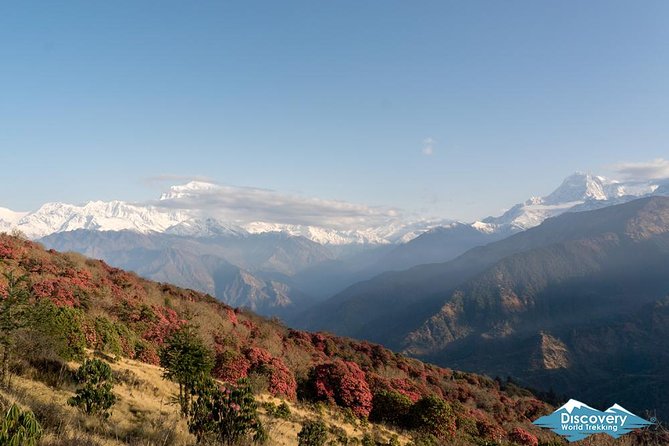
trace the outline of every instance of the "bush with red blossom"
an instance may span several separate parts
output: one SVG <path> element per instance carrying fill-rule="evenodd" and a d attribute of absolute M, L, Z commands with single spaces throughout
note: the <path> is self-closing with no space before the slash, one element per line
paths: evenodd
<path fill-rule="evenodd" d="M 475 426 L 476 431 L 475 434 L 479 437 L 486 440 L 500 442 L 507 435 L 503 428 L 490 419 L 485 413 L 478 409 L 472 409 L 468 415 L 468 418 L 472 420 Z"/>
<path fill-rule="evenodd" d="M 269 380 L 268 392 L 275 396 L 283 396 L 290 399 L 296 399 L 297 384 L 293 374 L 286 366 L 280 358 L 273 357 L 267 350 L 257 347 L 252 347 L 246 350 L 245 355 L 249 364 L 248 373 L 258 373 L 267 376 Z"/>
<path fill-rule="evenodd" d="M 538 440 L 536 436 L 525 430 L 519 427 L 514 427 L 509 434 L 509 439 L 515 443 L 522 446 L 538 446 Z"/>
<path fill-rule="evenodd" d="M 372 394 L 368 385 L 365 374 L 356 363 L 338 360 L 333 362 L 318 365 L 311 371 L 310 382 L 315 398 L 329 401 L 343 407 L 350 408 L 358 416 L 367 418 L 372 408 Z"/>
<path fill-rule="evenodd" d="M 396 378 L 389 381 L 390 390 L 391 389 L 409 398 L 412 402 L 416 402 L 422 397 L 428 394 L 429 392 L 419 388 L 415 383 L 408 379 L 404 378 Z"/>
<path fill-rule="evenodd" d="M 235 382 L 240 379 L 247 377 L 251 366 L 250 362 L 241 353 L 231 350 L 223 350 L 217 352 L 215 358 L 215 362 L 212 374 L 217 378 L 227 382 Z"/>
<path fill-rule="evenodd" d="M 31 291 L 34 296 L 40 299 L 47 298 L 53 301 L 58 306 L 64 306 L 73 307 L 79 305 L 79 300 L 75 295 L 74 289 L 67 279 L 61 278 L 47 278 L 34 283 L 31 288 Z"/>
<path fill-rule="evenodd" d="M 152 322 L 149 323 L 147 328 L 142 337 L 147 340 L 162 345 L 167 338 L 181 327 L 186 321 L 180 318 L 176 312 L 170 308 L 161 306 L 161 307 L 153 307 L 155 317 Z"/>
<path fill-rule="evenodd" d="M 147 343 L 138 343 L 135 348 L 135 359 L 145 363 L 156 365 L 160 365 L 160 359 L 154 347 Z"/>
<path fill-rule="evenodd" d="M 297 392 L 297 383 L 293 374 L 280 358 L 273 358 L 270 363 L 270 374 L 268 391 L 275 396 L 283 396 L 291 400 L 295 400 Z"/>
<path fill-rule="evenodd" d="M 3 235 L 0 239 L 0 259 L 19 259 L 21 256 L 21 251 L 17 245 L 13 243 L 11 239 Z"/>
<path fill-rule="evenodd" d="M 238 324 L 238 320 L 237 316 L 235 312 L 232 308 L 228 307 L 226 307 L 225 310 L 227 316 L 230 321 L 231 321 L 233 325 L 237 325 Z"/>

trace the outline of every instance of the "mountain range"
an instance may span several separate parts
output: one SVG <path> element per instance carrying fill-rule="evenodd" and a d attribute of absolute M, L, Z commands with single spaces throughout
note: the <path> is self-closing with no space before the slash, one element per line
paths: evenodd
<path fill-rule="evenodd" d="M 49 203 L 32 212 L 17 212 L 0 208 L 0 231 L 20 231 L 31 239 L 39 240 L 48 247 L 64 251 L 74 251 L 103 259 L 113 265 L 135 271 L 145 277 L 177 284 L 212 294 L 226 302 L 248 307 L 262 314 L 277 316 L 290 320 L 312 305 L 334 295 L 349 286 L 388 271 L 401 271 L 417 265 L 448 261 L 475 247 L 494 242 L 537 225 L 546 219 L 567 211 L 586 210 L 623 202 L 646 195 L 667 193 L 669 188 L 662 182 L 620 182 L 589 174 L 578 173 L 567 178 L 555 191 L 543 198 L 532 198 L 511 208 L 502 215 L 468 223 L 446 220 L 404 220 L 398 217 L 381 226 L 351 230 L 260 221 L 242 223 L 204 214 L 185 201 L 220 193 L 221 185 L 198 181 L 172 187 L 155 202 L 136 204 L 120 201 L 95 201 L 80 205 Z"/>
<path fill-rule="evenodd" d="M 669 388 L 664 371 L 669 364 L 665 339 L 669 339 L 669 197 L 668 182 L 620 182 L 589 174 L 573 174 L 548 196 L 530 199 L 509 209 L 503 215 L 469 223 L 442 220 L 440 224 L 393 221 L 385 227 L 363 228 L 357 233 L 329 228 L 313 228 L 267 222 L 240 225 L 178 207 L 172 202 L 219 186 L 201 183 L 175 186 L 157 202 L 146 205 L 94 202 L 79 206 L 51 203 L 29 213 L 0 210 L 2 230 L 20 230 L 47 247 L 63 251 L 76 251 L 134 271 L 142 276 L 203 291 L 225 302 L 286 320 L 291 326 L 370 340 L 434 363 L 495 375 L 510 375 L 529 386 L 576 396 L 596 405 L 607 405 L 612 397 L 636 412 L 653 407 L 664 417 L 669 416 L 668 394 L 643 390 Z"/>
<path fill-rule="evenodd" d="M 352 286 L 294 319 L 293 323 L 355 337 L 369 339 L 431 362 L 502 376 L 509 374 L 527 385 L 578 397 L 594 404 L 621 401 L 635 411 L 653 408 L 663 417 L 669 416 L 669 382 L 665 371 L 669 365 L 669 250 L 669 197 L 646 197 L 621 204 L 584 212 L 570 212 L 547 220 L 538 226 L 485 246 L 474 248 L 450 262 L 422 265 L 400 272 L 389 272 Z"/>

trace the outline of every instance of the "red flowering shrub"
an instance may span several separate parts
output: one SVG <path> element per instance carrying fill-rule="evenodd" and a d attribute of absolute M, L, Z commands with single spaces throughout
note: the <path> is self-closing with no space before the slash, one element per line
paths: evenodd
<path fill-rule="evenodd" d="M 246 319 L 241 321 L 241 324 L 246 327 L 249 331 L 251 336 L 254 337 L 258 335 L 258 327 L 256 324 L 249 320 Z"/>
<path fill-rule="evenodd" d="M 523 429 L 519 427 L 515 427 L 509 434 L 509 439 L 514 442 L 522 446 L 538 446 L 538 440 L 536 436 Z"/>
<path fill-rule="evenodd" d="M 272 355 L 268 351 L 258 347 L 251 347 L 246 351 L 245 355 L 251 365 L 252 369 L 259 369 L 270 363 L 272 359 Z"/>
<path fill-rule="evenodd" d="M 419 389 L 417 385 L 411 381 L 405 378 L 397 378 L 390 381 L 390 388 L 395 391 L 409 398 L 413 402 L 419 401 L 419 399 L 428 393 Z"/>
<path fill-rule="evenodd" d="M 272 395 L 277 396 L 281 395 L 294 400 L 296 397 L 297 384 L 293 374 L 286 366 L 280 358 L 274 358 L 268 351 L 258 347 L 252 347 L 247 350 L 245 355 L 249 365 L 247 373 L 256 373 L 264 375 L 269 378 L 269 383 L 268 390 Z"/>
<path fill-rule="evenodd" d="M 135 358 L 140 361 L 146 363 L 156 365 L 160 365 L 160 359 L 155 349 L 150 345 L 146 343 L 141 343 L 136 346 L 135 353 Z"/>
<path fill-rule="evenodd" d="M 0 259 L 17 259 L 21 257 L 21 253 L 16 244 L 12 243 L 11 239 L 3 236 L 0 240 Z"/>
<path fill-rule="evenodd" d="M 160 345 L 164 343 L 165 339 L 180 328 L 185 322 L 173 309 L 165 307 L 155 307 L 154 310 L 155 318 L 149 325 L 148 329 L 143 333 L 143 338 L 149 341 L 152 341 Z"/>
<path fill-rule="evenodd" d="M 229 320 L 231 321 L 233 325 L 237 325 L 238 324 L 238 320 L 237 316 L 235 312 L 232 308 L 226 307 L 225 310 Z"/>
<path fill-rule="evenodd" d="M 506 433 L 499 425 L 489 419 L 489 418 L 485 413 L 478 409 L 473 409 L 469 414 L 475 425 L 477 437 L 478 436 L 486 440 L 489 440 L 499 442 L 505 437 Z"/>
<path fill-rule="evenodd" d="M 251 366 L 250 362 L 242 355 L 235 351 L 227 350 L 217 352 L 214 366 L 212 373 L 215 377 L 228 382 L 235 382 L 240 379 L 247 377 Z"/>
<path fill-rule="evenodd" d="M 316 398 L 330 401 L 344 407 L 351 408 L 355 414 L 361 417 L 368 417 L 372 407 L 372 394 L 368 385 L 365 374 L 358 365 L 352 362 L 336 360 L 338 361 L 318 365 L 312 371 L 310 380 Z"/>
<path fill-rule="evenodd" d="M 280 358 L 273 358 L 270 364 L 271 370 L 268 390 L 272 395 L 277 396 L 281 395 L 289 399 L 294 400 L 296 399 L 297 387 L 297 383 L 293 374 L 283 362 Z"/>
<path fill-rule="evenodd" d="M 301 331 L 290 329 L 288 333 L 288 338 L 293 339 L 299 343 L 304 345 L 308 345 L 311 344 L 311 337 L 308 333 Z"/>
<path fill-rule="evenodd" d="M 52 278 L 48 279 L 44 279 L 33 284 L 31 288 L 32 294 L 38 298 L 48 298 L 54 302 L 58 306 L 66 306 L 73 307 L 79 305 L 79 299 L 75 296 L 73 288 L 68 282 L 67 279 L 59 278 Z"/>
<path fill-rule="evenodd" d="M 92 276 L 90 272 L 86 270 L 81 270 L 70 268 L 68 268 L 60 275 L 68 279 L 69 279 L 69 283 L 73 286 L 77 287 L 82 290 L 89 290 L 92 285 Z"/>
<path fill-rule="evenodd" d="M 314 348 L 319 351 L 324 352 L 325 352 L 326 346 L 326 336 L 321 333 L 313 333 L 311 336 L 311 342 Z"/>

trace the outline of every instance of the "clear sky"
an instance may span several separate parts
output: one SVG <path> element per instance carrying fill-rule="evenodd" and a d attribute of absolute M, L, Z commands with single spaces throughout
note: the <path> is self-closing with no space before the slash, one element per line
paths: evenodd
<path fill-rule="evenodd" d="M 228 185 L 266 188 L 292 194 L 406 209 L 428 215 L 468 219 L 490 215 L 530 196 L 547 194 L 574 170 L 610 173 L 614 164 L 669 159 L 669 1 L 312 1 L 96 1 L 0 2 L 0 206 L 29 211 L 47 201 L 81 202 L 93 199 L 147 200 L 188 177 L 206 177 Z"/>

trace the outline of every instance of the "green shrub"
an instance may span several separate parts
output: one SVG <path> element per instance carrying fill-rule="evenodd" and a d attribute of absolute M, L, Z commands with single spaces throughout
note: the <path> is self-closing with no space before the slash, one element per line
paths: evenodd
<path fill-rule="evenodd" d="M 0 444 L 10 446 L 36 446 L 42 434 L 42 428 L 31 411 L 23 411 L 14 403 L 9 409 L 1 421 L 0 428 Z"/>
<path fill-rule="evenodd" d="M 368 433 L 366 433 L 363 437 L 361 443 L 362 446 L 376 446 L 376 444 L 372 436 Z"/>
<path fill-rule="evenodd" d="M 266 411 L 268 416 L 276 418 L 285 420 L 289 420 L 291 416 L 291 412 L 290 408 L 286 402 L 282 401 L 278 406 L 271 402 L 266 402 L 262 404 Z"/>
<path fill-rule="evenodd" d="M 386 423 L 401 427 L 407 427 L 409 415 L 413 403 L 407 396 L 391 390 L 382 390 L 374 394 L 372 405 L 372 410 L 369 417 L 370 421 L 379 423 Z"/>
<path fill-rule="evenodd" d="M 221 389 L 213 380 L 208 380 L 199 384 L 194 388 L 196 397 L 193 403 L 188 422 L 189 431 L 196 436 L 198 443 L 214 442 L 228 445 L 247 444 L 252 443 L 261 444 L 267 441 L 267 434 L 260 420 L 257 410 L 257 404 L 247 380 L 240 380 L 235 386 L 228 384 Z"/>
<path fill-rule="evenodd" d="M 196 386 L 200 386 L 208 380 L 213 366 L 213 359 L 211 354 L 192 325 L 185 325 L 175 332 L 166 340 L 165 345 L 160 352 L 160 364 L 165 370 L 162 377 L 177 383 L 179 387 L 178 401 L 180 406 L 182 415 L 188 418 Z"/>
<path fill-rule="evenodd" d="M 415 436 L 414 437 L 412 442 L 409 446 L 441 446 L 442 444 L 434 435 L 426 433 L 420 433 Z"/>
<path fill-rule="evenodd" d="M 433 396 L 428 396 L 422 398 L 413 405 L 409 414 L 411 427 L 423 433 L 431 435 L 442 441 L 452 437 L 454 435 L 456 427 L 456 418 L 449 403 L 439 397 Z"/>
<path fill-rule="evenodd" d="M 345 446 L 349 445 L 349 439 L 345 429 L 331 424 L 329 431 L 333 438 L 327 445 L 337 446 L 337 445 L 341 446 Z"/>
<path fill-rule="evenodd" d="M 102 419 L 107 419 L 110 415 L 110 410 L 116 401 L 116 397 L 112 391 L 113 386 L 112 381 L 112 371 L 110 365 L 103 361 L 96 358 L 91 360 L 86 360 L 78 370 L 76 374 L 76 379 L 83 386 L 76 390 L 76 395 L 68 400 L 68 404 L 78 408 L 88 415 L 94 415 L 98 416 Z"/>
<path fill-rule="evenodd" d="M 302 428 L 298 434 L 298 446 L 323 446 L 327 440 L 328 436 L 326 426 L 324 422 L 320 420 L 316 420 L 314 421 L 307 421 L 302 427 Z"/>
<path fill-rule="evenodd" d="M 97 335 L 98 345 L 95 345 L 96 349 L 106 352 L 110 352 L 116 354 L 120 354 L 121 350 L 119 336 L 115 329 L 113 322 L 106 317 L 102 316 L 95 317 L 94 323 L 95 331 Z"/>
<path fill-rule="evenodd" d="M 42 350 L 50 350 L 65 361 L 83 359 L 86 344 L 86 340 L 81 323 L 84 316 L 81 310 L 65 306 L 59 308 L 50 299 L 42 299 L 36 304 L 31 313 L 31 325 L 35 335 L 32 340 L 35 344 L 39 343 Z M 43 356 L 49 356 L 48 352 L 44 351 Z M 39 349 L 35 346 L 35 350 Z"/>

